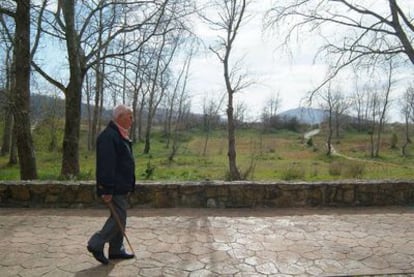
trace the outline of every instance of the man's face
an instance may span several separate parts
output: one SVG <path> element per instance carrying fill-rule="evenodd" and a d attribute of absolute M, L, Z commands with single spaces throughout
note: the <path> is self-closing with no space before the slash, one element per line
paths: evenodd
<path fill-rule="evenodd" d="M 122 114 L 118 117 L 117 122 L 120 126 L 126 129 L 129 129 L 131 127 L 133 120 L 132 112 L 127 112 Z"/>

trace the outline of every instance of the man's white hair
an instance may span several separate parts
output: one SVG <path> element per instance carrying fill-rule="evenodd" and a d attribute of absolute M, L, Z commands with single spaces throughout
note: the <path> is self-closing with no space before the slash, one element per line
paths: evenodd
<path fill-rule="evenodd" d="M 117 105 L 113 110 L 113 115 L 112 113 L 113 119 L 116 119 L 120 116 L 126 113 L 132 112 L 132 109 L 128 106 L 121 104 L 122 105 Z"/>

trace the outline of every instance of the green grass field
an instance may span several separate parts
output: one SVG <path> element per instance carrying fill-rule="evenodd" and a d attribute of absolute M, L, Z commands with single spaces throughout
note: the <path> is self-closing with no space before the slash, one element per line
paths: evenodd
<path fill-rule="evenodd" d="M 315 181 L 347 179 L 412 179 L 414 166 L 414 156 L 402 157 L 400 146 L 396 149 L 392 149 L 389 145 L 391 134 L 384 134 L 379 158 L 371 159 L 369 153 L 369 136 L 365 133 L 350 132 L 342 134 L 341 139 L 333 139 L 333 145 L 338 155 L 330 157 L 326 156 L 325 135 L 321 133 L 312 138 L 313 145 L 308 145 L 301 133 L 282 131 L 264 134 L 257 130 L 249 129 L 237 130 L 236 144 L 237 148 L 237 164 L 246 180 L 263 181 L 292 180 Z M 171 150 L 166 148 L 166 139 L 158 133 L 154 134 L 151 143 L 151 153 L 147 155 L 142 154 L 144 144 L 139 142 L 134 145 L 134 152 L 137 164 L 136 173 L 138 180 L 175 181 L 227 180 L 228 167 L 226 130 L 220 130 L 212 133 L 208 142 L 206 154 L 203 155 L 205 140 L 204 133 L 197 131 L 187 132 L 180 143 L 178 153 L 172 162 L 168 162 L 168 156 Z M 37 129 L 34 133 L 39 180 L 58 180 L 61 164 L 61 151 L 50 152 L 46 150 L 50 138 L 47 133 Z M 86 134 L 83 132 L 81 139 L 80 159 L 81 173 L 78 179 L 85 180 L 94 180 L 95 154 L 86 150 Z M 0 180 L 19 180 L 19 170 L 17 165 L 7 166 L 8 157 L 0 157 Z M 414 154 L 413 146 L 409 146 L 409 153 Z M 61 133 L 58 138 L 62 138 Z"/>

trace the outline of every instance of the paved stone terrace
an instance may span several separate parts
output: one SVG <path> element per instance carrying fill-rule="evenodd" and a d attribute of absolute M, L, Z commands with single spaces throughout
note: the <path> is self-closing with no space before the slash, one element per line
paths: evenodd
<path fill-rule="evenodd" d="M 101 265 L 86 251 L 86 243 L 89 236 L 103 224 L 108 211 L 100 209 L 0 209 L 0 276 L 171 276 L 414 276 L 414 209 L 397 207 L 384 208 L 318 209 L 183 209 L 153 209 L 149 210 L 135 209 L 129 210 L 127 233 L 136 254 L 136 259 L 125 261 L 113 261 L 107 266 Z"/>

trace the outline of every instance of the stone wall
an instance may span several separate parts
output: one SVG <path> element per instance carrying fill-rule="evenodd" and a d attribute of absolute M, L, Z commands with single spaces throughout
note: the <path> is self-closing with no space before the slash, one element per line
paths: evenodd
<path fill-rule="evenodd" d="M 130 195 L 130 203 L 132 207 L 161 208 L 187 207 L 192 208 L 248 208 L 271 207 L 329 207 L 410 205 L 414 205 L 414 181 L 381 180 L 377 181 L 366 181 L 348 180 L 350 181 L 326 182 L 251 182 L 247 181 L 239 182 L 222 182 L 218 181 L 171 183 L 143 183 L 137 184 L 136 192 Z M 102 207 L 101 203 L 95 194 L 95 182 L 26 181 L 9 181 L 0 183 L 0 207 L 78 208 L 89 207 Z"/>

